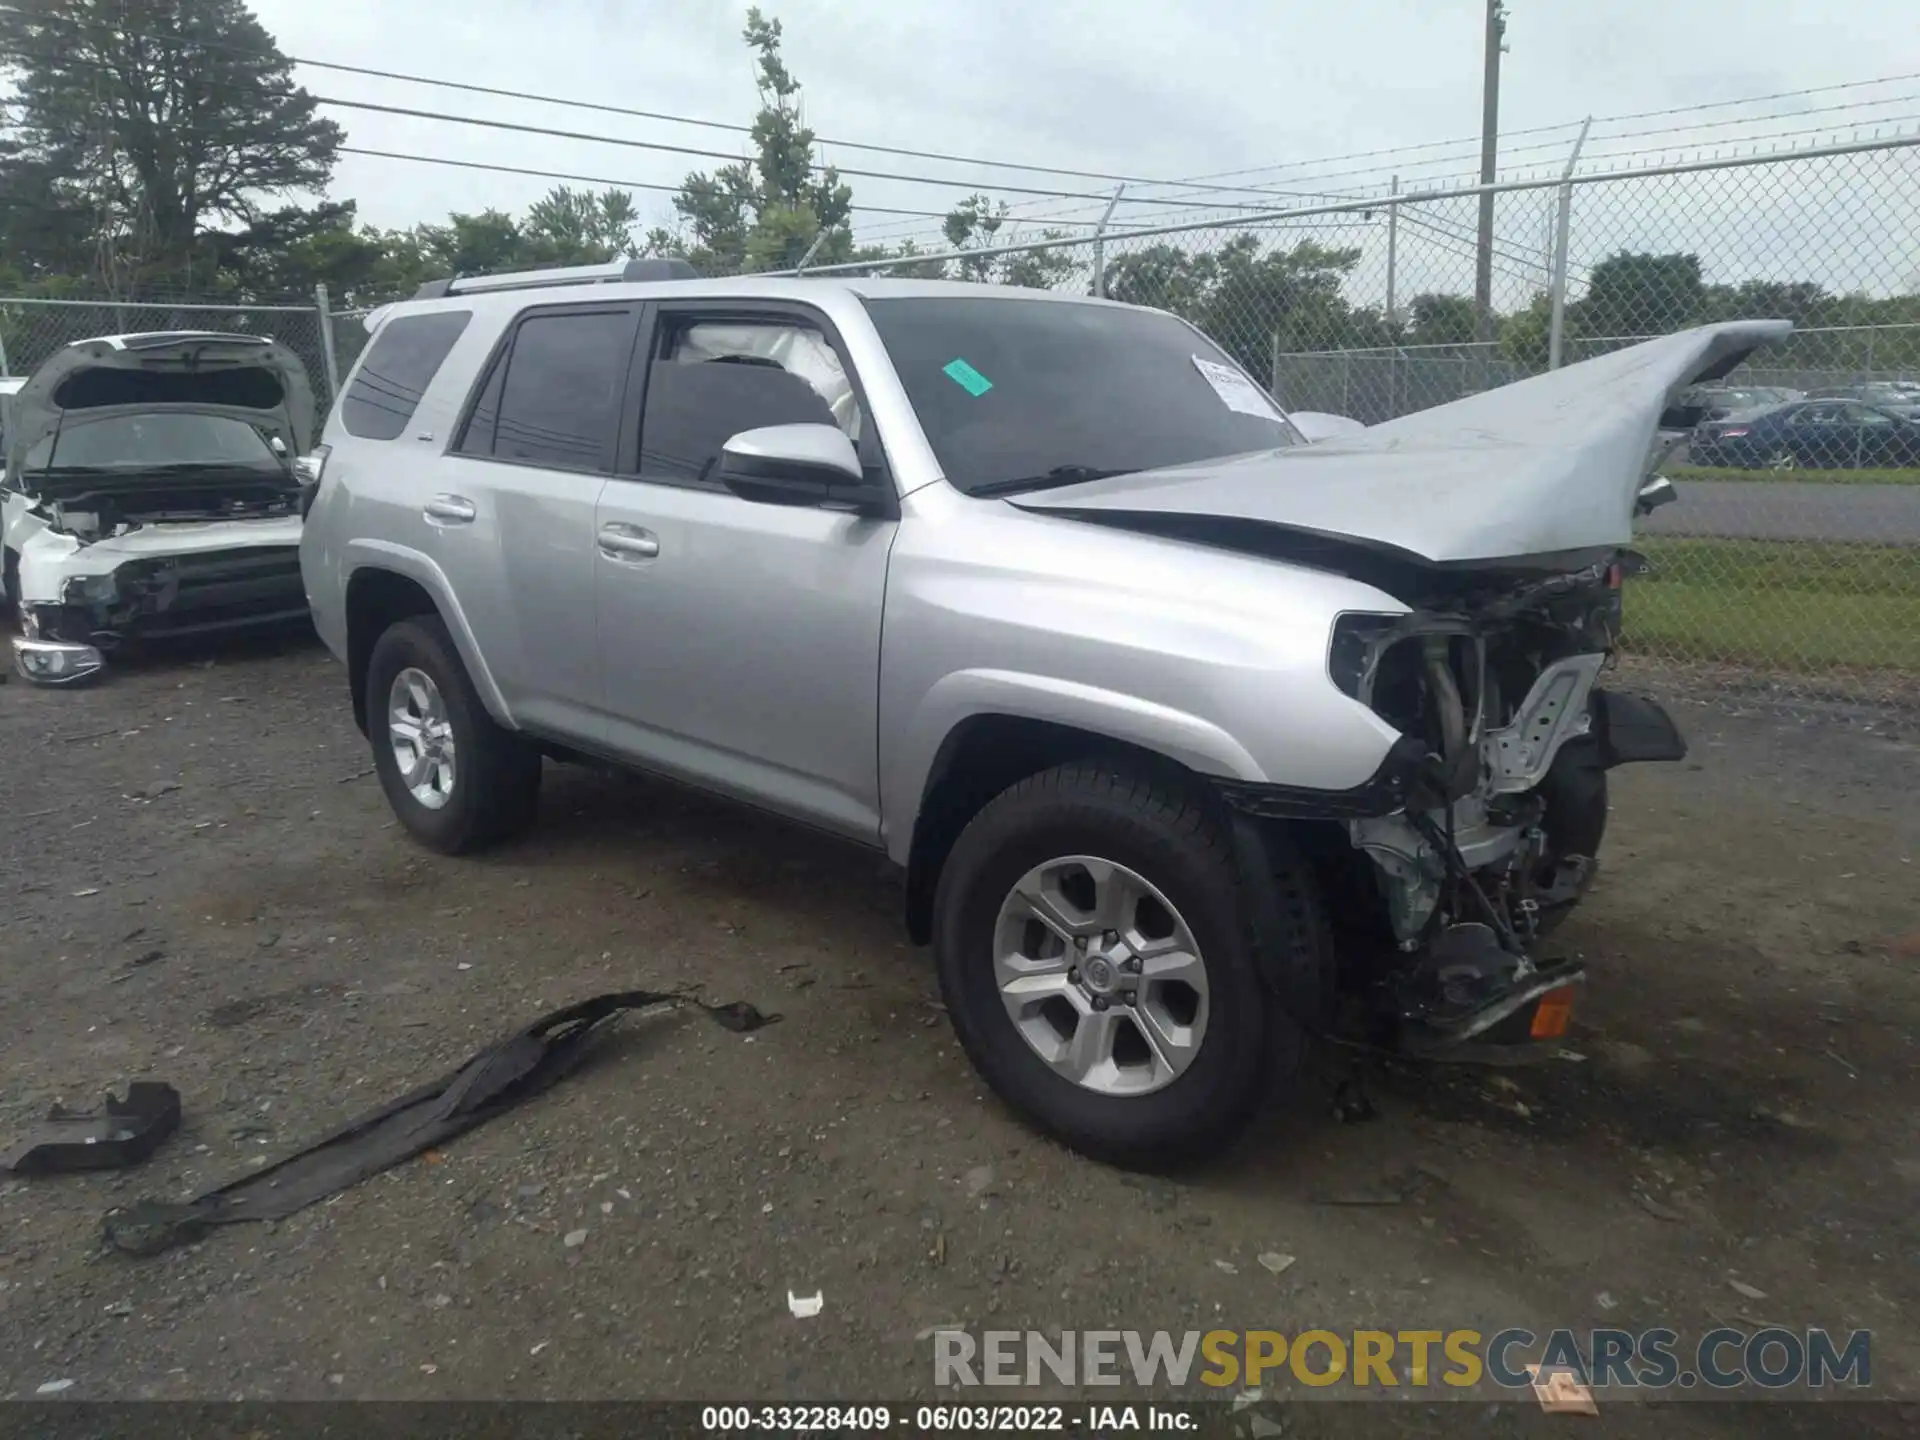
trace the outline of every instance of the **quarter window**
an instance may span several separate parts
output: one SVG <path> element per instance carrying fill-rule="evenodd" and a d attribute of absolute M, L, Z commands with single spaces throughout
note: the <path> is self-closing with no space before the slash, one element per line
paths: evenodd
<path fill-rule="evenodd" d="M 340 401 L 341 423 L 348 433 L 364 439 L 389 440 L 400 437 L 430 383 L 472 317 L 470 311 L 461 310 L 397 317 L 381 327 Z"/>

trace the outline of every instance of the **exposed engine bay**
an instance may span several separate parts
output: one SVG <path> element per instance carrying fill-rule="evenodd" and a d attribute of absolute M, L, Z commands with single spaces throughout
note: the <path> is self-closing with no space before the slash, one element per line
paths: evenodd
<path fill-rule="evenodd" d="M 186 522 L 272 518 L 296 515 L 300 488 L 292 476 L 242 469 L 185 466 L 164 470 L 114 474 L 49 472 L 36 476 L 41 499 L 35 510 L 53 531 L 73 536 L 84 545 L 145 525 Z"/>
<path fill-rule="evenodd" d="M 1534 1014 L 1541 1001 L 1582 978 L 1578 964 L 1543 965 L 1535 959 L 1536 942 L 1591 884 L 1605 813 L 1604 771 L 1623 760 L 1679 760 L 1686 749 L 1671 721 L 1651 702 L 1597 688 L 1620 633 L 1622 580 L 1644 563 L 1630 551 L 1611 551 L 1555 575 L 1466 572 L 1406 598 L 1416 606 L 1407 616 L 1344 616 L 1336 631 L 1330 669 L 1336 684 L 1402 732 L 1394 756 L 1396 809 L 1342 818 L 1346 841 L 1368 864 L 1348 879 L 1347 898 L 1370 907 L 1400 959 L 1372 977 L 1402 1025 L 1402 1045 L 1455 1045 Z"/>

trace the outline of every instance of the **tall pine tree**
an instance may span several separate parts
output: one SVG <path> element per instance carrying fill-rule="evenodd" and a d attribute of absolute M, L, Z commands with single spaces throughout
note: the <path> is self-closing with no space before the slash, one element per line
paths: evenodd
<path fill-rule="evenodd" d="M 26 274 L 72 268 L 82 257 L 97 281 L 118 292 L 152 285 L 205 286 L 212 280 L 208 232 L 228 225 L 252 225 L 275 211 L 271 199 L 324 187 L 344 133 L 292 79 L 291 64 L 241 0 L 13 0 L 0 14 L 0 69 L 16 86 L 0 147 L 0 223 L 12 262 Z"/>

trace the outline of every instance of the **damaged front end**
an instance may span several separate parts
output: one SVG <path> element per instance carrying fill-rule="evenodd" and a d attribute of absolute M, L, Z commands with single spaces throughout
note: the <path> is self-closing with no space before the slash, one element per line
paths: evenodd
<path fill-rule="evenodd" d="M 1336 686 L 1401 732 L 1380 770 L 1367 785 L 1340 794 L 1230 785 L 1227 797 L 1246 814 L 1290 821 L 1316 862 L 1343 962 L 1341 992 L 1361 1010 L 1368 1039 L 1413 1054 L 1512 1059 L 1547 1049 L 1564 1034 L 1581 964 L 1539 959 L 1538 942 L 1579 900 L 1593 879 L 1606 815 L 1605 772 L 1621 762 L 1683 758 L 1685 741 L 1656 703 L 1599 687 L 1620 629 L 1622 580 L 1642 563 L 1631 551 L 1605 550 L 1520 569 L 1427 570 L 1397 590 L 1413 609 L 1401 615 L 1348 614 L 1335 625 L 1328 670 Z"/>
<path fill-rule="evenodd" d="M 1330 667 L 1335 683 L 1411 739 L 1394 752 L 1402 804 L 1389 813 L 1349 817 L 1342 822 L 1347 842 L 1367 863 L 1359 877 L 1398 959 L 1368 977 L 1403 1050 L 1450 1051 L 1469 1042 L 1521 1045 L 1560 1038 L 1581 965 L 1536 959 L 1538 939 L 1578 901 L 1594 877 L 1606 810 L 1604 771 L 1626 759 L 1681 759 L 1686 747 L 1671 722 L 1652 702 L 1608 693 L 1597 686 L 1619 633 L 1621 580 L 1638 562 L 1631 552 L 1610 552 L 1568 571 L 1543 576 L 1472 573 L 1433 587 L 1407 616 L 1344 616 L 1336 628 Z"/>
<path fill-rule="evenodd" d="M 35 541 L 22 561 L 21 634 L 13 640 L 16 668 L 25 679 L 46 684 L 71 684 L 91 678 L 103 668 L 106 655 L 132 642 L 184 638 L 208 633 L 296 624 L 308 615 L 295 547 L 290 544 L 260 544 L 192 553 L 135 555 L 111 563 L 105 547 L 92 547 L 66 557 L 66 565 L 34 565 L 34 549 L 52 548 L 59 538 L 50 532 Z"/>

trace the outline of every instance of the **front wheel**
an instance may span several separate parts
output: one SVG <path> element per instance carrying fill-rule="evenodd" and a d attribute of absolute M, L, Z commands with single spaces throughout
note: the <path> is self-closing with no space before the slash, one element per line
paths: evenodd
<path fill-rule="evenodd" d="M 539 753 L 496 724 L 485 710 L 444 625 L 435 615 L 397 622 L 380 636 L 369 659 L 366 692 L 368 728 L 377 776 L 397 818 L 418 841 L 441 853 L 458 854 L 501 840 L 526 827 L 534 816 L 542 767 Z"/>
<path fill-rule="evenodd" d="M 1299 1049 L 1261 974 L 1244 915 L 1231 843 L 1216 814 L 1177 782 L 1089 761 L 1063 766 L 1023 780 L 988 804 L 962 833 L 941 872 L 935 900 L 935 948 L 942 991 L 960 1042 L 977 1069 L 1006 1104 L 1083 1153 L 1124 1165 L 1159 1166 L 1192 1160 L 1223 1147 L 1240 1130 L 1264 1092 L 1272 1052 Z"/>
<path fill-rule="evenodd" d="M 1538 792 L 1546 803 L 1542 824 L 1547 840 L 1547 855 L 1535 882 L 1544 888 L 1554 885 L 1561 862 L 1575 856 L 1596 862 L 1606 829 L 1609 810 L 1608 774 L 1596 740 L 1581 736 L 1562 747 Z M 1543 936 L 1552 932 L 1576 906 L 1579 896 L 1561 903 L 1544 905 L 1538 917 L 1538 931 Z"/>

